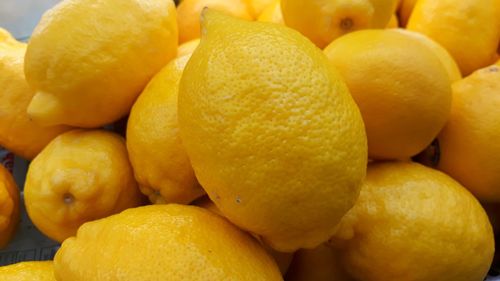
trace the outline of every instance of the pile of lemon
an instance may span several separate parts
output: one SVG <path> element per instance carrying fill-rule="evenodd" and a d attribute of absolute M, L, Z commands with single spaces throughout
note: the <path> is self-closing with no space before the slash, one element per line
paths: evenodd
<path fill-rule="evenodd" d="M 500 201 L 500 67 L 495 65 L 500 39 L 500 1 L 494 0 L 184 0 L 176 7 L 172 0 L 64 0 L 44 15 L 27 44 L 16 41 L 7 31 L 0 29 L 0 145 L 31 161 L 23 193 L 27 212 L 39 231 L 62 244 L 53 261 L 21 263 L 0 268 L 0 280 L 117 281 L 206 280 L 373 281 L 482 281 L 487 274 L 494 256 L 494 231 L 483 205 L 493 206 Z M 20 194 L 10 174 L 0 167 L 0 248 L 8 244 L 18 225 Z M 101 128 L 128 116 L 125 136 Z"/>

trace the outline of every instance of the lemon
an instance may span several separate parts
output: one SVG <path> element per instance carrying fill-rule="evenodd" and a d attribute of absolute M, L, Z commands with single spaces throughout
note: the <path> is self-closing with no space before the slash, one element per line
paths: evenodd
<path fill-rule="evenodd" d="M 355 280 L 372 281 L 399 281 L 403 280 L 424 281 L 483 281 L 488 271 L 493 257 L 494 243 L 492 228 L 485 212 L 477 200 L 460 184 L 442 172 L 411 162 L 389 162 L 370 165 L 357 203 L 343 219 L 332 243 L 339 248 L 341 259 L 347 271 Z"/>
<path fill-rule="evenodd" d="M 335 0 L 331 1 L 317 0 L 303 1 L 305 0 L 281 0 L 281 6 L 284 20 L 287 25 L 299 31 L 306 36 L 320 48 L 324 48 L 335 39 L 350 32 L 362 29 L 381 28 L 385 28 L 389 22 L 392 14 L 394 13 L 396 6 L 396 0 L 359 0 L 355 1 L 347 0 Z"/>
<path fill-rule="evenodd" d="M 453 99 L 451 115 L 447 124 L 438 137 L 440 151 L 439 160 L 437 167 L 460 182 L 481 200 L 500 202 L 500 151 L 500 143 L 496 140 L 500 139 L 500 88 L 500 66 L 495 65 L 479 70 L 462 80 L 453 84 Z"/>
<path fill-rule="evenodd" d="M 273 249 L 261 240 L 259 236 L 255 235 L 253 236 L 260 242 L 262 246 L 268 253 L 268 254 L 272 256 L 276 262 L 280 270 L 283 275 L 287 272 L 290 265 L 293 259 L 294 253 L 286 253 L 277 251 Z M 197 206 L 201 207 L 210 211 L 220 216 L 224 217 L 224 216 L 214 203 L 206 195 L 193 203 Z"/>
<path fill-rule="evenodd" d="M 263 10 L 263 11 L 258 18 L 258 21 L 265 22 L 270 22 L 285 25 L 284 21 L 281 8 L 281 0 L 276 0 L 271 4 Z"/>
<path fill-rule="evenodd" d="M 203 34 L 200 45 L 193 54 L 185 69 L 180 83 L 178 113 L 181 138 L 200 184 L 221 211 L 231 222 L 262 237 L 265 242 L 278 251 L 291 252 L 302 247 L 314 247 L 327 240 L 346 211 L 351 208 L 358 195 L 360 184 L 365 173 L 367 158 L 366 138 L 360 113 L 340 77 L 319 49 L 294 30 L 275 24 L 240 20 L 208 9 L 202 16 Z"/>
<path fill-rule="evenodd" d="M 442 46 L 438 43 L 432 39 L 420 33 L 415 32 L 404 29 L 397 29 L 396 31 L 400 32 L 407 35 L 412 36 L 417 39 L 433 51 L 435 55 L 437 55 L 440 60 L 445 67 L 448 73 L 451 82 L 455 82 L 462 79 L 461 73 L 457 63 L 448 51 Z"/>
<path fill-rule="evenodd" d="M 16 229 L 19 222 L 20 217 L 19 208 L 19 192 L 16 184 L 11 174 L 4 166 L 0 164 L 0 249 L 5 247 L 14 235 Z"/>
<path fill-rule="evenodd" d="M 191 55 L 198 46 L 201 39 L 197 38 L 179 45 L 177 53 L 177 58 L 182 57 L 186 55 Z"/>
<path fill-rule="evenodd" d="M 55 274 L 58 281 L 115 281 L 138 281 L 189 280 L 193 281 L 240 280 L 266 280 L 271 281 L 283 279 L 274 261 L 254 239 L 221 217 L 199 207 L 172 204 L 148 206 L 127 210 L 117 215 L 84 224 L 78 231 L 77 236 L 64 241 L 54 260 Z"/>
<path fill-rule="evenodd" d="M 188 157 L 183 147 L 178 133 L 177 110 L 177 98 L 179 82 L 184 68 L 190 56 L 185 56 L 174 60 L 161 70 L 150 82 L 133 106 L 128 122 L 127 131 L 127 148 L 135 176 L 143 193 L 148 196 L 152 203 L 188 203 L 204 194 L 196 179 Z"/>
<path fill-rule="evenodd" d="M 65 124 L 81 127 L 96 127 L 113 122 L 127 114 L 138 95 L 153 75 L 157 72 L 176 55 L 178 37 L 175 6 L 172 0 L 110 0 L 106 1 L 66 0 L 45 13 L 35 30 L 28 44 L 25 60 L 25 72 L 27 81 L 36 92 L 28 107 L 28 114 L 36 121 L 45 125 Z"/>
<path fill-rule="evenodd" d="M 398 11 L 399 16 L 401 24 L 404 28 L 406 26 L 415 6 L 417 2 L 417 0 L 401 0 L 399 4 Z"/>
<path fill-rule="evenodd" d="M 259 17 L 267 7 L 268 7 L 275 2 L 277 1 L 273 0 L 245 0 L 248 6 L 250 13 L 255 19 Z"/>
<path fill-rule="evenodd" d="M 338 254 L 336 251 L 326 244 L 322 244 L 314 249 L 302 249 L 296 252 L 289 271 L 286 276 L 286 281 L 353 281 L 347 274 L 344 269 Z"/>
<path fill-rule="evenodd" d="M 53 261 L 32 261 L 28 262 L 23 262 L 6 266 L 0 267 L 0 279 L 3 281 L 56 281 L 54 274 L 53 265 Z"/>
<path fill-rule="evenodd" d="M 248 20 L 252 20 L 253 18 L 245 0 L 184 0 L 177 6 L 179 33 L 179 42 L 182 43 L 196 39 L 200 37 L 200 17 L 202 9 L 206 7 L 220 11 L 232 16 Z"/>
<path fill-rule="evenodd" d="M 32 159 L 54 138 L 61 133 L 69 129 L 68 127 L 60 126 L 44 127 L 40 126 L 30 119 L 26 112 L 26 110 L 34 94 L 26 82 L 23 69 L 26 44 L 21 43 L 16 41 L 7 31 L 0 28 L 0 85 L 2 85 L 2 90 L 0 93 L 0 145 L 10 151 L 27 159 Z"/>
<path fill-rule="evenodd" d="M 417 2 L 412 14 L 409 20 L 407 28 L 424 34 L 435 40 L 447 49 L 456 60 L 461 70 L 463 75 L 467 75 L 480 68 L 488 66 L 494 62 L 496 53 L 500 40 L 500 2 L 493 0 L 464 0 L 460 1 L 448 0 L 442 0 L 438 1 L 430 0 L 422 0 Z"/>
<path fill-rule="evenodd" d="M 354 32 L 336 40 L 325 49 L 325 53 L 333 64 L 339 70 L 351 92 L 354 99 L 359 107 L 365 123 L 367 133 L 369 156 L 373 159 L 405 159 L 417 154 L 428 146 L 444 126 L 449 115 L 451 104 L 451 83 L 444 65 L 435 53 L 419 39 L 409 34 L 390 29 L 383 30 L 366 30 Z"/>
<path fill-rule="evenodd" d="M 60 242 L 76 233 L 77 229 L 85 222 L 101 218 L 141 204 L 143 200 L 134 178 L 128 158 L 124 140 L 119 136 L 109 132 L 97 131 L 74 130 L 63 134 L 55 138 L 31 163 L 29 167 L 24 188 L 24 196 L 27 213 L 36 227 L 49 237 Z"/>
<path fill-rule="evenodd" d="M 397 16 L 395 15 L 397 14 L 393 14 L 390 19 L 390 20 L 387 25 L 386 28 L 398 28 L 399 26 L 399 21 Z"/>

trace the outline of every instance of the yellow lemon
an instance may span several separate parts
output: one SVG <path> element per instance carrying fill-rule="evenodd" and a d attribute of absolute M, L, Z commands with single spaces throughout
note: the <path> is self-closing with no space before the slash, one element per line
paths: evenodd
<path fill-rule="evenodd" d="M 256 240 L 221 217 L 199 207 L 169 204 L 167 205 L 155 205 L 126 210 L 120 214 L 85 224 L 78 230 L 77 236 L 67 239 L 57 253 L 54 262 L 56 279 L 60 281 L 115 281 L 147 281 L 180 280 L 203 281 L 230 280 L 253 281 L 258 280 L 275 281 L 282 280 L 278 267 Z"/>
<path fill-rule="evenodd" d="M 35 30 L 28 44 L 25 60 L 25 72 L 27 81 L 36 92 L 28 108 L 28 114 L 37 121 L 45 125 L 64 124 L 82 127 L 97 127 L 114 121 L 127 114 L 138 95 L 153 75 L 157 72 L 176 55 L 178 37 L 175 6 L 172 0 L 111 0 L 94 2 L 83 0 L 65 0 L 45 13 Z"/>
<path fill-rule="evenodd" d="M 272 4 L 265 8 L 258 18 L 258 21 L 265 22 L 270 22 L 280 24 L 285 24 L 284 21 L 281 8 L 281 0 L 277 0 L 272 3 Z"/>
<path fill-rule="evenodd" d="M 200 37 L 200 18 L 202 9 L 206 7 L 220 11 L 232 16 L 248 20 L 252 20 L 253 18 L 249 10 L 245 0 L 183 0 L 177 8 L 178 17 L 177 15 L 179 30 L 179 39 L 180 43 L 184 43 Z"/>
<path fill-rule="evenodd" d="M 290 269 L 285 278 L 288 281 L 355 281 L 346 274 L 338 254 L 333 248 L 325 244 L 323 244 L 314 249 L 301 249 L 295 253 Z"/>
<path fill-rule="evenodd" d="M 135 181 L 128 158 L 124 140 L 119 136 L 109 132 L 101 131 L 93 131 L 75 130 L 63 134 L 54 139 L 30 164 L 24 188 L 24 196 L 27 212 L 36 227 L 49 237 L 60 242 L 76 233 L 77 229 L 85 222 L 105 217 L 131 207 L 139 206 L 144 200 Z"/>
<path fill-rule="evenodd" d="M 299 31 L 311 40 L 320 48 L 324 48 L 335 39 L 350 32 L 362 29 L 381 28 L 385 28 L 396 8 L 396 0 L 359 0 L 355 1 L 347 0 L 335 0 L 331 1 L 317 0 L 281 0 L 281 6 L 285 23 L 289 26 Z"/>
<path fill-rule="evenodd" d="M 420 33 L 415 32 L 404 29 L 397 29 L 396 31 L 400 32 L 409 36 L 413 37 L 433 51 L 435 55 L 437 55 L 440 60 L 445 67 L 448 73 L 451 83 L 462 79 L 461 73 L 457 63 L 448 51 L 442 46 L 438 43 L 432 39 Z"/>
<path fill-rule="evenodd" d="M 248 6 L 250 14 L 256 19 L 257 18 L 262 14 L 265 9 L 275 2 L 277 1 L 273 0 L 245 0 Z"/>
<path fill-rule="evenodd" d="M 181 138 L 199 181 L 215 204 L 231 222 L 262 237 L 264 241 L 276 250 L 290 252 L 302 247 L 314 247 L 329 239 L 340 219 L 355 202 L 366 167 L 367 157 L 366 137 L 361 116 L 344 83 L 321 51 L 297 32 L 277 24 L 243 21 L 208 9 L 202 16 L 203 34 L 200 45 L 193 54 L 184 71 L 179 87 L 179 121 Z"/>
<path fill-rule="evenodd" d="M 274 259 L 279 267 L 280 271 L 283 275 L 287 272 L 292 260 L 294 253 L 286 253 L 277 251 L 273 249 L 266 244 L 261 240 L 259 236 L 255 235 L 253 236 L 260 242 L 263 247 Z M 193 203 L 197 206 L 201 207 L 210 211 L 220 216 L 225 217 L 222 213 L 213 202 L 206 195 Z"/>
<path fill-rule="evenodd" d="M 494 62 L 496 53 L 500 40 L 500 3 L 496 0 L 464 0 L 460 1 L 448 0 L 422 0 L 417 2 L 409 21 L 407 28 L 424 34 L 435 40 L 447 49 L 457 62 L 461 70 L 463 75 L 467 75 L 480 68 L 488 66 Z"/>
<path fill-rule="evenodd" d="M 386 28 L 398 28 L 399 26 L 399 22 L 398 17 L 394 14 L 393 14 L 390 19 L 390 20 L 387 25 Z"/>
<path fill-rule="evenodd" d="M 0 249 L 5 247 L 9 241 L 10 241 L 14 234 L 20 218 L 19 203 L 19 191 L 15 182 L 11 174 L 4 166 L 0 164 Z"/>
<path fill-rule="evenodd" d="M 198 183 L 196 179 L 188 157 L 183 147 L 178 133 L 177 108 L 178 86 L 184 68 L 190 56 L 185 56 L 174 60 L 161 70 L 150 82 L 133 107 L 128 121 L 127 132 L 127 148 L 135 176 L 143 193 L 148 196 L 152 203 L 188 203 L 201 196 L 205 193 Z"/>
<path fill-rule="evenodd" d="M 52 261 L 32 261 L 28 262 L 23 262 L 6 266 L 0 267 L 0 279 L 3 281 L 56 281 L 54 274 L 53 263 Z"/>
<path fill-rule="evenodd" d="M 500 137 L 500 66 L 495 65 L 479 70 L 462 80 L 453 84 L 453 100 L 450 119 L 438 137 L 439 147 L 439 159 L 437 167 L 460 182 L 481 200 L 500 202 L 500 145 L 498 141 Z"/>
<path fill-rule="evenodd" d="M 400 22 L 401 22 L 401 26 L 405 27 L 406 26 L 411 15 L 415 5 L 417 2 L 417 0 L 401 0 L 398 7 L 398 11 Z"/>
<path fill-rule="evenodd" d="M 179 45 L 177 53 L 177 58 L 182 57 L 186 55 L 191 55 L 198 46 L 200 42 L 200 40 L 201 39 L 197 38 Z"/>
<path fill-rule="evenodd" d="M 413 36 L 391 29 L 383 30 L 366 30 L 354 32 L 336 40 L 324 50 L 329 59 L 342 75 L 363 116 L 367 132 L 369 156 L 374 159 L 404 159 L 417 154 L 426 148 L 432 141 L 443 127 L 449 115 L 451 104 L 451 83 L 444 65 L 432 50 Z"/>
<path fill-rule="evenodd" d="M 16 41 L 7 31 L 0 28 L 0 85 L 2 85 L 2 90 L 0 90 L 0 145 L 4 147 L 10 151 L 27 159 L 32 159 L 54 138 L 61 133 L 69 129 L 68 127 L 60 126 L 44 127 L 40 126 L 30 119 L 26 112 L 28 106 L 34 94 L 25 80 L 24 71 L 24 57 L 27 45 Z"/>
<path fill-rule="evenodd" d="M 485 212 L 477 200 L 460 184 L 442 172 L 412 162 L 389 162 L 370 165 L 357 203 L 343 219 L 338 231 L 334 236 L 333 245 L 338 246 L 343 264 L 354 280 L 373 281 L 399 281 L 403 280 L 424 281 L 483 281 L 488 271 L 493 257 L 494 243 L 492 228 Z"/>

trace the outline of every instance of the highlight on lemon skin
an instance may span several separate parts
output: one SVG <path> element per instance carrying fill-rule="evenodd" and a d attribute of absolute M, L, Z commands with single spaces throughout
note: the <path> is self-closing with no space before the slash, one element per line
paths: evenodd
<path fill-rule="evenodd" d="M 363 0 L 359 1 L 343 0 L 326 1 L 316 0 L 307 1 L 299 0 L 281 0 L 281 8 L 286 25 L 299 31 L 322 49 L 335 39 L 346 34 L 357 30 L 378 28 L 381 29 L 386 27 L 396 8 L 396 0 Z"/>
<path fill-rule="evenodd" d="M 199 182 L 223 214 L 236 225 L 258 235 L 275 250 L 289 253 L 303 247 L 314 247 L 325 241 L 333 234 L 336 224 L 356 200 L 367 163 L 366 135 L 360 113 L 341 78 L 320 50 L 298 32 L 277 24 L 243 21 L 209 9 L 202 16 L 203 35 L 200 44 L 189 61 L 183 73 L 179 88 L 178 113 L 180 136 Z"/>
<path fill-rule="evenodd" d="M 144 197 L 140 192 L 134 177 L 128 158 L 124 139 L 114 133 L 97 130 L 93 131 L 79 130 L 73 130 L 57 137 L 32 161 L 29 167 L 24 188 L 24 196 L 27 213 L 35 226 L 44 234 L 53 240 L 61 242 L 67 238 L 76 234 L 77 230 L 83 223 L 111 215 L 126 209 L 144 204 Z"/>
<path fill-rule="evenodd" d="M 87 128 L 96 128 L 113 122 L 128 114 L 133 103 L 151 77 L 176 55 L 178 38 L 178 34 L 175 3 L 171 0 L 113 0 L 93 2 L 82 0 L 64 0 L 46 12 L 32 34 L 26 52 L 24 67 L 26 80 L 35 93 L 27 109 L 28 115 L 37 122 L 45 126 L 61 124 Z"/>

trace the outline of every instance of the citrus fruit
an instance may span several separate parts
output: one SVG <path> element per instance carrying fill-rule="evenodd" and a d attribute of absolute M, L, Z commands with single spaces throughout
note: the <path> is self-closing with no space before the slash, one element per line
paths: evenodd
<path fill-rule="evenodd" d="M 367 158 L 366 137 L 361 115 L 339 75 L 319 49 L 297 32 L 277 24 L 243 21 L 209 9 L 202 15 L 203 35 L 200 44 L 187 64 L 180 82 L 178 112 L 181 139 L 200 183 L 220 210 L 231 222 L 262 237 L 265 242 L 278 251 L 291 252 L 302 247 L 314 247 L 325 241 L 332 235 L 339 220 L 353 205 L 358 195 L 360 184 L 365 173 Z"/>
<path fill-rule="evenodd" d="M 68 129 L 67 127 L 61 126 L 44 127 L 40 126 L 30 119 L 26 112 L 26 110 L 34 94 L 26 82 L 23 69 L 26 44 L 18 42 L 6 31 L 0 28 L 0 85 L 2 85 L 0 109 L 0 145 L 4 147 L 10 151 L 27 159 L 32 159 L 56 136 Z"/>
<path fill-rule="evenodd" d="M 325 244 L 323 244 L 313 249 L 302 249 L 296 252 L 285 279 L 288 281 L 308 281 L 312 280 L 317 281 L 353 281 L 346 273 L 340 260 L 337 252 L 331 247 Z"/>
<path fill-rule="evenodd" d="M 438 137 L 439 149 L 437 168 L 453 177 L 460 182 L 481 200 L 500 202 L 500 145 L 498 141 L 500 137 L 500 86 L 500 66 L 495 65 L 477 71 L 460 81 L 453 84 L 453 98 L 451 115 L 445 127 Z"/>
<path fill-rule="evenodd" d="M 20 218 L 19 203 L 19 191 L 15 182 L 11 174 L 4 166 L 0 164 L 0 249 L 5 247 L 14 235 L 16 229 L 19 223 Z"/>
<path fill-rule="evenodd" d="M 399 22 L 398 17 L 394 14 L 393 14 L 390 19 L 390 20 L 387 25 L 386 28 L 398 28 L 399 26 Z"/>
<path fill-rule="evenodd" d="M 401 26 L 405 27 L 406 26 L 411 15 L 415 5 L 417 2 L 417 0 L 401 0 L 399 4 L 398 11 L 399 17 L 401 24 Z"/>
<path fill-rule="evenodd" d="M 426 148 L 437 135 L 444 125 L 449 115 L 451 104 L 451 83 L 444 65 L 432 50 L 413 36 L 391 29 L 383 30 L 364 30 L 351 33 L 332 42 L 324 51 L 332 63 L 340 72 L 360 110 L 364 120 L 367 132 L 369 157 L 373 159 L 405 159 L 415 155 Z"/>
<path fill-rule="evenodd" d="M 273 0 L 245 0 L 247 4 L 249 11 L 253 18 L 257 18 L 262 14 L 265 9 L 275 2 L 277 1 Z"/>
<path fill-rule="evenodd" d="M 413 37 L 418 40 L 432 50 L 438 57 L 447 70 L 449 78 L 450 78 L 451 82 L 455 82 L 462 79 L 462 76 L 459 68 L 455 60 L 445 48 L 438 43 L 432 39 L 420 33 L 404 29 L 397 29 L 396 31 L 406 34 Z"/>
<path fill-rule="evenodd" d="M 127 114 L 138 95 L 153 75 L 157 72 L 176 55 L 178 38 L 175 6 L 173 0 L 111 0 L 105 1 L 67 0 L 61 2 L 45 13 L 32 35 L 28 45 L 25 60 L 25 72 L 27 81 L 36 92 L 28 107 L 28 114 L 36 121 L 45 125 L 64 124 L 89 128 L 98 127 L 115 121 Z"/>
<path fill-rule="evenodd" d="M 54 262 L 56 279 L 62 281 L 110 281 L 114 280 L 127 281 L 199 280 L 249 280 L 282 280 L 278 267 L 256 240 L 221 217 L 199 207 L 172 204 L 148 206 L 127 210 L 117 215 L 84 224 L 78 231 L 77 236 L 67 239 L 57 253 Z"/>
<path fill-rule="evenodd" d="M 368 169 L 367 176 L 361 190 L 361 194 L 357 203 L 343 219 L 338 231 L 332 240 L 333 245 L 338 247 L 342 261 L 347 271 L 355 280 L 374 281 L 398 281 L 403 280 L 426 281 L 436 280 L 449 281 L 483 281 L 488 271 L 493 257 L 494 245 L 492 227 L 484 210 L 476 199 L 460 184 L 442 172 L 412 162 L 389 162 L 371 164 Z"/>
<path fill-rule="evenodd" d="M 183 147 L 178 132 L 177 109 L 178 86 L 184 68 L 190 56 L 185 56 L 173 60 L 158 73 L 149 83 L 132 108 L 128 121 L 126 142 L 130 160 L 137 180 L 141 190 L 154 203 L 188 203 L 201 196 L 205 193 L 198 183 L 196 179 L 188 157 Z"/>
<path fill-rule="evenodd" d="M 65 239 L 76 234 L 77 229 L 85 222 L 105 217 L 131 207 L 139 206 L 144 200 L 135 181 L 123 138 L 110 132 L 96 131 L 75 130 L 60 135 L 47 145 L 44 149 L 31 163 L 29 167 L 24 188 L 24 196 L 27 212 L 33 223 L 42 233 L 55 240 L 61 242 Z"/>
<path fill-rule="evenodd" d="M 286 25 L 298 30 L 316 44 L 320 48 L 324 48 L 335 39 L 350 32 L 362 29 L 381 28 L 385 28 L 396 8 L 396 0 L 360 0 L 356 1 L 346 0 L 335 0 L 331 1 L 317 0 L 303 1 L 305 0 L 281 0 L 281 8 Z"/>
<path fill-rule="evenodd" d="M 53 265 L 53 261 L 28 261 L 0 267 L 0 279 L 3 281 L 56 281 L 54 274 Z"/>
<path fill-rule="evenodd" d="M 258 18 L 258 21 L 265 22 L 270 22 L 284 25 L 283 14 L 282 16 L 281 5 L 281 0 L 277 0 L 272 3 L 272 4 L 265 8 Z"/>
<path fill-rule="evenodd" d="M 186 55 L 191 55 L 198 46 L 201 39 L 197 38 L 179 45 L 177 53 L 177 57 L 182 57 Z"/>
<path fill-rule="evenodd" d="M 430 0 L 422 0 L 417 2 L 407 26 L 408 29 L 422 33 L 433 39 L 447 49 L 457 62 L 461 70 L 463 75 L 467 75 L 480 68 L 488 66 L 494 62 L 497 49 L 500 39 L 500 2 L 496 0 L 464 0 L 460 1 L 448 0 L 442 0 L 438 1 Z"/>
<path fill-rule="evenodd" d="M 252 20 L 253 18 L 245 1 L 247 0 L 183 0 L 177 8 L 178 17 L 177 15 L 179 30 L 179 42 L 184 43 L 200 37 L 200 18 L 202 9 L 206 7 L 220 11 L 232 16 L 248 20 Z"/>

